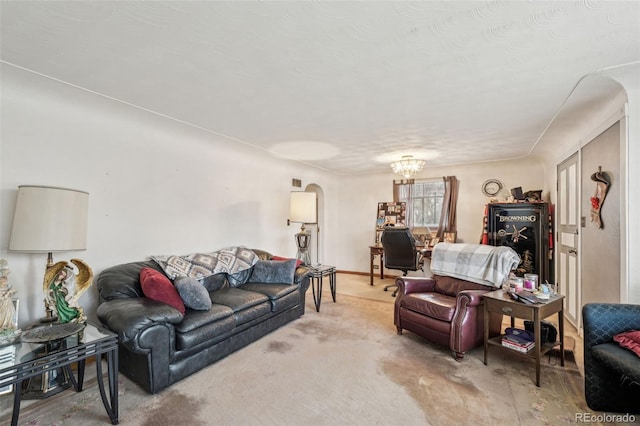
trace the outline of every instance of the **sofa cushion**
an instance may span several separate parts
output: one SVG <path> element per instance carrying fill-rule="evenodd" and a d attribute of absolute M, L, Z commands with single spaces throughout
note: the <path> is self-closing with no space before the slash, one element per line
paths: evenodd
<path fill-rule="evenodd" d="M 229 274 L 227 277 L 230 286 L 235 287 L 243 284 L 247 282 L 252 274 L 253 270 L 253 267 L 233 274 Z"/>
<path fill-rule="evenodd" d="M 233 310 L 226 306 L 213 304 L 209 310 L 205 311 L 188 311 L 182 322 L 175 326 L 176 332 L 176 345 L 178 350 L 184 350 L 195 346 L 206 341 L 213 343 L 219 339 L 226 337 L 226 333 L 234 329 L 236 321 L 233 316 Z"/>
<path fill-rule="evenodd" d="M 253 326 L 254 322 L 259 322 L 265 319 L 260 317 L 272 316 L 271 308 L 271 304 L 268 302 L 263 302 L 263 303 L 253 306 L 247 309 L 242 310 L 234 313 L 235 326 L 239 328 L 243 326 L 245 327 L 249 326 Z"/>
<path fill-rule="evenodd" d="M 619 344 L 622 347 L 630 350 L 640 357 L 640 330 L 629 330 L 618 334 L 614 336 L 613 340 Z"/>
<path fill-rule="evenodd" d="M 254 283 L 248 283 L 241 286 L 241 289 L 255 292 L 266 295 L 269 299 L 271 303 L 271 308 L 272 312 L 276 312 L 281 311 L 298 304 L 299 302 L 299 292 L 297 287 L 292 285 L 282 284 Z M 296 297 L 284 297 L 293 293 Z"/>
<path fill-rule="evenodd" d="M 277 260 L 281 261 L 286 260 L 291 260 L 292 258 L 283 257 L 279 256 L 274 256 L 270 259 L 275 261 Z M 296 259 L 296 268 L 300 267 L 301 264 L 302 266 L 303 261 L 299 259 Z"/>
<path fill-rule="evenodd" d="M 232 309 L 234 313 L 241 311 L 266 302 L 269 300 L 267 296 L 263 294 L 251 291 L 244 290 L 237 288 L 228 287 L 210 293 L 210 296 L 213 303 L 227 306 Z"/>
<path fill-rule="evenodd" d="M 296 268 L 296 259 L 283 260 L 285 261 L 275 260 L 259 260 L 253 267 L 253 271 L 248 281 L 252 283 L 268 283 L 293 284 L 293 280 Z"/>
<path fill-rule="evenodd" d="M 464 280 L 452 277 L 438 275 L 434 275 L 433 278 L 436 282 L 435 287 L 435 291 L 454 297 L 461 291 L 466 290 L 477 290 L 492 291 L 497 289 L 490 286 L 479 284 Z"/>
<path fill-rule="evenodd" d="M 436 319 L 448 322 L 452 320 L 456 307 L 456 298 L 439 293 L 433 292 L 428 293 L 414 293 L 406 295 L 401 299 L 402 307 Z"/>
<path fill-rule="evenodd" d="M 201 279 L 201 282 L 203 285 L 209 292 L 221 289 L 227 284 L 227 273 L 219 273 Z"/>
<path fill-rule="evenodd" d="M 622 348 L 616 343 L 603 343 L 591 347 L 591 352 L 594 358 L 603 364 L 608 368 L 616 372 L 620 375 L 628 378 L 640 384 L 640 364 L 636 355 L 632 352 L 626 349 Z"/>
<path fill-rule="evenodd" d="M 186 307 L 195 310 L 208 310 L 211 308 L 212 304 L 209 293 L 199 280 L 191 277 L 179 277 L 174 280 L 174 285 L 178 292 Z"/>
<path fill-rule="evenodd" d="M 178 310 L 183 316 L 185 312 L 185 306 L 178 292 L 170 281 L 163 273 L 151 268 L 146 267 L 141 269 L 140 274 L 140 281 L 143 293 L 147 298 L 161 302 L 171 306 Z"/>

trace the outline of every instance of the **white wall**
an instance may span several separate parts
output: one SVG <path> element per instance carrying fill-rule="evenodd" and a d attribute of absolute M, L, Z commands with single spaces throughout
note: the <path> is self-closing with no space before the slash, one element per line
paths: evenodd
<path fill-rule="evenodd" d="M 544 185 L 543 169 L 539 162 L 528 159 L 515 160 L 435 168 L 429 167 L 428 162 L 422 173 L 415 177 L 427 179 L 455 175 L 459 182 L 459 194 L 457 206 L 458 242 L 479 243 L 482 234 L 484 207 L 489 200 L 481 191 L 482 183 L 488 179 L 493 178 L 500 180 L 504 185 L 503 197 L 509 196 L 511 188 L 521 186 L 524 191 L 542 189 Z M 335 265 L 341 270 L 368 272 L 370 267 L 369 245 L 373 244 L 375 235 L 375 225 L 377 202 L 393 201 L 392 182 L 397 176 L 390 172 L 386 174 L 341 177 L 338 198 L 340 214 L 337 229 L 341 243 L 334 246 Z M 548 199 L 548 194 L 543 192 L 543 198 Z"/>
<path fill-rule="evenodd" d="M 284 256 L 295 256 L 294 235 L 299 228 L 286 225 L 292 178 L 301 178 L 304 186 L 313 182 L 323 188 L 328 205 L 334 205 L 335 177 L 292 161 L 275 158 L 263 151 L 68 86 L 3 64 L 2 73 L 0 203 L 0 257 L 8 259 L 11 270 L 10 282 L 21 300 L 20 325 L 43 316 L 42 285 L 46 255 L 7 252 L 17 186 L 30 184 L 77 188 L 91 193 L 87 251 L 54 254 L 54 260 L 67 260 L 75 256 L 86 260 L 97 274 L 106 267 L 125 262 L 141 260 L 153 254 L 183 254 L 199 251 L 210 251 L 234 244 L 263 249 Z M 95 286 L 80 299 L 91 319 L 98 301 Z M 331 239 L 332 225 L 328 223 L 323 229 Z"/>
<path fill-rule="evenodd" d="M 294 234 L 299 227 L 286 225 L 291 178 L 300 178 L 304 187 L 315 183 L 323 189 L 325 210 L 322 228 L 325 247 L 321 257 L 324 263 L 336 265 L 340 270 L 369 272 L 369 246 L 373 241 L 377 202 L 392 200 L 392 173 L 360 176 L 334 176 L 295 162 L 275 158 L 263 151 L 65 85 L 3 64 L 2 69 L 0 156 L 0 257 L 8 259 L 12 272 L 10 280 L 21 300 L 20 325 L 44 315 L 41 286 L 46 256 L 6 252 L 18 185 L 36 184 L 76 188 L 90 192 L 88 251 L 55 254 L 56 261 L 78 256 L 93 266 L 95 274 L 114 264 L 144 259 L 153 254 L 186 253 L 238 245 L 260 248 L 285 256 L 295 256 Z M 478 242 L 482 231 L 482 215 L 487 198 L 481 193 L 481 184 L 490 177 L 501 180 L 507 190 L 520 185 L 524 190 L 543 189 L 545 199 L 555 187 L 555 160 L 568 148 L 552 147 L 550 156 L 489 163 L 426 169 L 418 178 L 437 178 L 454 174 L 460 182 L 458 206 L 458 237 L 461 242 Z M 97 298 L 95 286 L 80 300 L 90 317 L 94 315 Z M 636 139 L 627 149 L 633 165 L 639 163 Z M 630 299 L 640 303 L 636 274 L 632 279 Z M 639 188 L 629 188 L 631 205 L 637 205 Z"/>
<path fill-rule="evenodd" d="M 620 278 L 620 295 L 622 302 L 640 304 L 640 265 L 636 260 L 640 251 L 640 226 L 637 219 L 640 203 L 640 187 L 636 184 L 640 179 L 640 170 L 637 166 L 640 162 L 640 64 L 636 63 L 600 73 L 589 75 L 581 80 L 546 133 L 541 139 L 531 155 L 541 160 L 545 171 L 545 190 L 554 189 L 556 184 L 556 166 L 588 143 L 616 122 L 621 121 L 620 164 L 621 179 L 619 183 L 622 205 L 619 216 L 621 233 L 620 238 L 621 265 Z M 611 96 L 596 103 L 594 108 L 585 109 L 572 116 L 564 116 L 565 112 L 582 103 L 588 94 L 600 90 L 605 87 L 611 92 Z M 551 191 L 553 203 L 556 193 Z M 590 250 L 589 246 L 582 250 Z"/>
<path fill-rule="evenodd" d="M 624 193 L 624 199 L 626 203 L 623 208 L 622 217 L 626 231 L 625 239 L 623 239 L 623 277 L 626 287 L 622 289 L 626 296 L 624 300 L 629 303 L 640 304 L 640 259 L 640 223 L 638 219 L 640 211 L 640 171 L 640 114 L 640 61 L 630 65 L 610 70 L 604 73 L 619 83 L 624 87 L 628 98 L 624 113 L 625 117 L 623 121 L 626 132 L 626 140 L 622 150 L 625 154 L 622 159 L 622 165 L 626 171 L 626 179 Z"/>

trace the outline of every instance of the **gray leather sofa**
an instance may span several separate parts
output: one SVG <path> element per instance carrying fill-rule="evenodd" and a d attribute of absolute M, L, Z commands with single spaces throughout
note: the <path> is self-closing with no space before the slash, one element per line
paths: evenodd
<path fill-rule="evenodd" d="M 226 274 L 215 274 L 203 280 L 213 303 L 209 311 L 187 310 L 184 316 L 173 307 L 144 297 L 139 278 L 140 270 L 146 266 L 162 272 L 161 266 L 150 260 L 119 265 L 106 269 L 98 276 L 96 283 L 99 293 L 97 316 L 104 326 L 119 335 L 119 370 L 150 393 L 155 393 L 215 362 L 304 314 L 305 306 L 305 293 L 310 283 L 309 270 L 302 265 L 296 269 L 293 283 L 270 284 L 249 282 L 237 287 L 229 287 Z M 273 255 L 260 250 L 253 250 L 262 260 L 270 260 Z"/>

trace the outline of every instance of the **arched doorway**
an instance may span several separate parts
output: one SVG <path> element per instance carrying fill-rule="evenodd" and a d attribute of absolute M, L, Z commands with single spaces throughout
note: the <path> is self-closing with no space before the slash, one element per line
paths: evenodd
<path fill-rule="evenodd" d="M 317 224 L 309 224 L 308 227 L 311 231 L 310 257 L 313 264 L 317 264 L 322 263 L 324 250 L 324 233 L 321 232 L 325 222 L 324 205 L 324 192 L 320 186 L 316 184 L 310 184 L 305 187 L 305 192 L 315 192 L 317 197 Z"/>

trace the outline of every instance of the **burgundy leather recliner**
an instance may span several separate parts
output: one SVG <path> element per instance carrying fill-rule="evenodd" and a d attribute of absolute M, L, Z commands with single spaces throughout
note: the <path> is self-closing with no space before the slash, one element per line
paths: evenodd
<path fill-rule="evenodd" d="M 482 294 L 497 289 L 492 287 L 446 276 L 433 275 L 433 278 L 415 277 L 397 277 L 396 282 L 398 289 L 394 311 L 394 321 L 399 335 L 404 330 L 408 330 L 436 343 L 447 347 L 453 351 L 456 360 L 461 361 L 466 351 L 482 344 L 484 337 L 484 310 Z M 503 316 L 491 313 L 489 333 L 490 337 L 499 335 Z"/>

